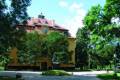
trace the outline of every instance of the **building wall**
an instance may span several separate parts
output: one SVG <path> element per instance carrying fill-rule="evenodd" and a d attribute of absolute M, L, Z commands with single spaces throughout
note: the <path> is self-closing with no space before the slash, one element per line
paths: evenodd
<path fill-rule="evenodd" d="M 76 43 L 76 39 L 74 38 L 68 38 L 68 41 L 69 45 L 68 50 L 72 55 L 71 56 L 71 60 L 68 62 L 71 63 L 75 64 L 75 51 Z"/>
<path fill-rule="evenodd" d="M 10 54 L 11 62 L 9 63 L 16 64 L 18 63 L 17 52 L 18 51 L 17 48 L 13 48 L 12 50 L 11 48 Z"/>
<path fill-rule="evenodd" d="M 71 52 L 71 61 L 70 59 L 69 64 L 60 64 L 60 67 L 74 67 L 75 65 L 75 49 L 76 45 L 75 38 L 70 38 L 72 37 L 68 38 L 68 44 L 69 42 L 68 51 Z M 35 66 L 40 66 L 40 70 L 42 68 L 42 64 L 40 63 L 46 62 L 47 64 L 47 69 L 50 67 L 52 67 L 52 64 L 51 60 L 47 57 L 40 57 L 40 58 L 37 65 Z M 9 65 L 17 65 L 15 66 L 19 65 L 20 67 L 20 64 L 18 64 L 17 53 L 17 48 L 15 48 L 11 50 L 10 57 L 12 57 L 12 64 Z M 56 30 L 54 29 L 49 28 L 46 26 L 41 26 L 41 28 L 37 29 L 36 27 L 35 31 L 39 32 L 40 34 L 44 34 L 44 30 L 43 32 L 44 29 L 48 29 L 47 35 L 48 34 L 51 32 L 54 32 Z M 30 30 L 30 32 L 31 32 L 31 31 Z M 21 64 L 21 66 L 22 66 L 22 65 Z"/>

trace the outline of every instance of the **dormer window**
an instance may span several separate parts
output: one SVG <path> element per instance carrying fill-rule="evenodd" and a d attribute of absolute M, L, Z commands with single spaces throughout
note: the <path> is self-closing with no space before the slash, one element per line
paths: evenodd
<path fill-rule="evenodd" d="M 33 30 L 35 27 L 36 26 L 33 26 Z"/>
<path fill-rule="evenodd" d="M 34 25 L 37 25 L 37 23 L 34 23 Z"/>

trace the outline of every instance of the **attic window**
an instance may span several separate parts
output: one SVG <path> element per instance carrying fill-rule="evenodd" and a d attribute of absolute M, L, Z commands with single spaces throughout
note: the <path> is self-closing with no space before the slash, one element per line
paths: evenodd
<path fill-rule="evenodd" d="M 33 30 L 35 27 L 36 26 L 33 26 Z"/>
<path fill-rule="evenodd" d="M 34 25 L 37 25 L 37 23 L 34 23 Z"/>

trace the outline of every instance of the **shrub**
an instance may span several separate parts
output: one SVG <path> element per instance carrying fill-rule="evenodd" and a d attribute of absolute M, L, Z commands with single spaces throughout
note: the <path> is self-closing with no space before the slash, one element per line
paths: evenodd
<path fill-rule="evenodd" d="M 4 71 L 4 67 L 0 66 L 0 71 Z"/>
<path fill-rule="evenodd" d="M 52 76 L 68 76 L 72 75 L 63 70 L 49 70 L 41 73 L 43 74 L 41 75 Z"/>
<path fill-rule="evenodd" d="M 115 77 L 114 73 L 109 73 L 111 74 L 101 74 L 97 75 L 97 77 L 103 80 L 112 80 L 114 79 L 117 80 L 115 79 L 120 80 L 119 72 Z M 116 76 L 117 76 L 117 77 L 116 78 Z"/>

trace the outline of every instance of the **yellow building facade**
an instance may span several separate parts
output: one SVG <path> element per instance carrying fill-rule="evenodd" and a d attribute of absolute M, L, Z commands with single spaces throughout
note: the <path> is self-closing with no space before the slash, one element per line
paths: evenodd
<path fill-rule="evenodd" d="M 68 36 L 68 44 L 69 42 L 68 50 L 70 53 L 71 58 L 68 62 L 67 64 L 60 63 L 59 66 L 59 68 L 68 69 L 68 68 L 72 69 L 70 68 L 75 68 L 75 55 L 76 39 L 72 37 L 71 37 L 69 33 L 68 34 L 68 30 L 61 27 L 57 25 L 56 24 L 56 23 L 46 19 L 42 17 L 42 18 L 35 19 L 35 18 L 28 21 L 28 25 L 26 27 L 26 31 L 29 32 L 36 31 L 40 34 L 49 34 L 51 32 L 57 31 L 64 34 Z M 37 64 L 33 65 L 34 64 L 19 64 L 18 62 L 18 58 L 17 56 L 18 52 L 17 48 L 13 48 L 11 51 L 10 55 L 11 59 L 11 61 L 8 65 L 8 68 L 13 68 L 13 69 L 18 67 L 35 68 L 42 70 L 53 69 L 53 64 L 50 58 L 48 57 L 40 57 L 38 61 L 37 60 Z M 22 25 L 18 26 L 21 27 L 22 27 Z M 43 21 L 45 22 L 42 22 Z"/>

